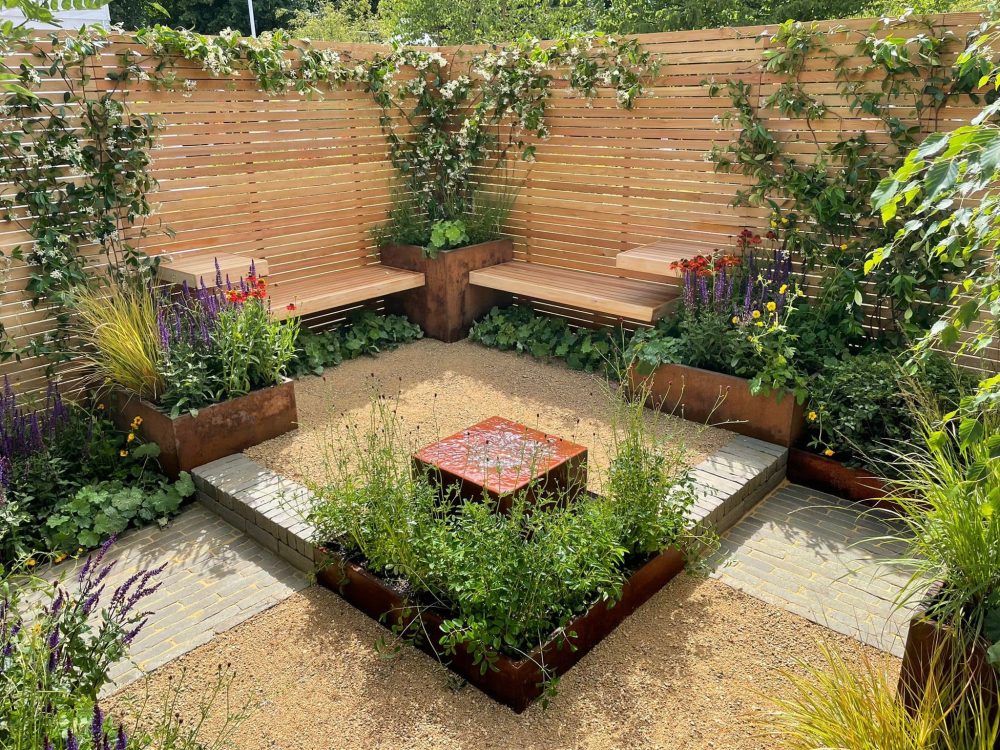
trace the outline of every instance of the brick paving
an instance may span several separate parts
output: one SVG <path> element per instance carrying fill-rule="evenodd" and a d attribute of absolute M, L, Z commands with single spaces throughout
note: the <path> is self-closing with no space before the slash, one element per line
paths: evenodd
<path fill-rule="evenodd" d="M 135 572 L 167 563 L 159 590 L 143 602 L 145 608 L 153 612 L 145 628 L 133 644 L 129 659 L 114 666 L 111 675 L 114 685 L 105 692 L 111 692 L 133 681 L 149 671 L 207 642 L 216 635 L 275 605 L 309 584 L 308 577 L 200 504 L 194 503 L 162 529 L 152 526 L 123 535 L 109 553 L 108 560 L 119 560 L 108 580 L 107 590 L 111 591 Z M 53 576 L 72 580 L 83 560 L 52 569 Z"/>
<path fill-rule="evenodd" d="M 901 656 L 910 612 L 896 607 L 892 601 L 909 577 L 905 571 L 880 565 L 879 560 L 902 555 L 905 550 L 898 542 L 875 540 L 891 531 L 887 514 L 837 497 L 795 485 L 786 485 L 776 490 L 724 535 L 717 559 L 721 564 L 712 576 L 751 595 L 895 655 Z"/>

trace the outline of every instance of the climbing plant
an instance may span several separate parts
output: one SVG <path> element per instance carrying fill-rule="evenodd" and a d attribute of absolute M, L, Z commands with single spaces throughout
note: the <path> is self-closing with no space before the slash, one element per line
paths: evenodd
<path fill-rule="evenodd" d="M 953 58 L 962 50 L 963 40 L 930 20 L 905 18 L 883 21 L 861 31 L 838 26 L 822 31 L 817 23 L 785 22 L 768 39 L 756 83 L 743 79 L 707 82 L 711 95 L 727 95 L 733 105 L 720 124 L 738 128 L 734 140 L 711 151 L 709 157 L 719 172 L 735 172 L 750 177 L 753 182 L 735 195 L 735 206 L 768 206 L 790 235 L 789 246 L 810 267 L 825 266 L 830 289 L 839 295 L 855 334 L 864 334 L 862 304 L 870 283 L 879 322 L 884 316 L 894 323 L 887 333 L 910 334 L 928 327 L 939 307 L 947 301 L 947 279 L 960 268 L 945 256 L 930 256 L 911 243 L 897 243 L 884 263 L 867 276 L 864 262 L 869 253 L 894 235 L 899 223 L 878 224 L 871 215 L 870 199 L 881 179 L 894 170 L 928 130 L 933 130 L 942 106 L 962 95 L 974 98 L 979 75 L 974 69 L 954 65 Z M 837 92 L 834 105 L 827 96 L 811 93 L 803 75 L 809 60 L 819 58 L 834 68 Z M 802 122 L 812 155 L 804 156 L 767 124 L 770 117 Z M 840 118 L 839 109 L 868 119 L 871 129 L 844 132 L 835 121 Z M 844 56 L 835 50 L 830 37 L 856 39 L 852 51 Z M 764 77 L 778 80 L 764 94 Z"/>
<path fill-rule="evenodd" d="M 892 263 L 899 247 L 910 248 L 936 261 L 962 270 L 948 287 L 948 303 L 930 328 L 915 345 L 918 356 L 942 347 L 958 355 L 970 355 L 982 360 L 994 374 L 997 368 L 997 337 L 1000 324 L 1000 191 L 997 186 L 1000 179 L 1000 99 L 990 95 L 982 109 L 970 122 L 947 133 L 934 133 L 912 150 L 893 173 L 886 176 L 871 198 L 887 227 L 898 227 L 882 246 L 874 249 L 865 266 L 873 271 Z M 979 87 L 994 93 L 1000 89 L 1000 66 L 994 50 L 1000 38 L 1000 23 L 994 18 L 983 22 L 956 64 L 963 75 L 974 76 Z M 1000 375 L 994 375 L 981 382 L 976 405 L 1000 406 Z"/>
<path fill-rule="evenodd" d="M 432 223 L 459 219 L 468 209 L 479 178 L 514 157 L 533 160 L 538 141 L 549 136 L 544 116 L 554 80 L 562 72 L 572 90 L 588 98 L 596 97 L 603 86 L 614 90 L 618 104 L 629 110 L 642 92 L 643 83 L 659 68 L 653 56 L 634 40 L 596 34 L 574 35 L 546 44 L 528 36 L 505 46 L 493 46 L 480 53 L 450 60 L 437 52 L 394 44 L 388 53 L 353 62 L 333 50 L 316 48 L 305 41 L 293 41 L 283 32 L 268 33 L 252 40 L 229 30 L 215 37 L 158 26 L 139 32 L 137 38 L 160 59 L 153 77 L 158 85 L 190 91 L 196 84 L 176 75 L 174 61 L 178 58 L 198 61 L 215 76 L 228 76 L 241 67 L 251 72 L 264 92 L 275 93 L 293 89 L 304 95 L 320 94 L 325 87 L 355 83 L 371 94 L 380 109 L 380 124 L 388 142 L 390 159 L 397 170 L 408 199 L 416 202 L 416 212 Z"/>
<path fill-rule="evenodd" d="M 10 257 L 27 262 L 30 272 L 27 288 L 31 307 L 45 306 L 56 321 L 56 329 L 15 347 L 5 335 L 0 346 L 0 359 L 30 355 L 47 356 L 53 363 L 68 356 L 63 344 L 68 320 L 67 303 L 74 287 L 88 282 L 88 268 L 95 254 L 102 254 L 114 273 L 148 272 L 153 263 L 139 251 L 136 243 L 145 233 L 144 221 L 152 213 L 146 196 L 156 185 L 148 170 L 157 127 L 152 118 L 131 111 L 123 93 L 129 82 L 144 76 L 131 49 L 121 54 L 119 67 L 107 74 L 109 85 L 92 86 L 92 71 L 109 42 L 106 30 L 92 25 L 73 35 L 52 34 L 46 40 L 22 35 L 5 36 L 0 44 L 8 52 L 0 66 L 0 72 L 15 84 L 5 89 L 0 107 L 4 124 L 0 131 L 0 181 L 6 188 L 0 195 L 0 211 L 5 219 L 18 223 L 32 238 L 31 243 L 13 247 Z"/>

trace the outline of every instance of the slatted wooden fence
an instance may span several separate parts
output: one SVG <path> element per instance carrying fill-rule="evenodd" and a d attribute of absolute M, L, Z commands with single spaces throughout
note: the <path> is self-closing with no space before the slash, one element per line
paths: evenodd
<path fill-rule="evenodd" d="M 175 254 L 232 252 L 267 258 L 273 284 L 333 273 L 369 263 L 375 254 L 369 231 L 385 217 L 392 174 L 374 103 L 367 94 L 349 87 L 309 100 L 293 92 L 277 96 L 263 95 L 246 73 L 219 80 L 193 65 L 181 62 L 177 73 L 198 82 L 191 94 L 157 91 L 141 84 L 129 96 L 135 109 L 161 117 L 164 126 L 152 171 L 160 182 L 155 220 L 177 232 L 147 239 L 147 252 Z M 618 108 L 609 94 L 589 104 L 560 84 L 548 109 L 552 137 L 538 145 L 537 163 L 516 165 L 516 177 L 523 184 L 510 222 L 518 259 L 568 268 L 613 274 L 615 254 L 669 235 L 695 252 L 728 246 L 743 227 L 766 230 L 767 210 L 730 207 L 735 192 L 749 182 L 740 175 L 717 174 L 705 154 L 715 144 L 725 145 L 734 132 L 718 123 L 728 105 L 727 97 L 709 98 L 705 82 L 738 77 L 753 84 L 756 97 L 763 99 L 778 83 L 760 72 L 759 61 L 768 43 L 762 27 L 644 35 L 639 41 L 663 60 L 663 70 L 631 112 Z M 833 111 L 811 131 L 801 122 L 771 117 L 767 123 L 786 139 L 789 151 L 809 158 L 820 144 L 862 129 L 881 139 L 881 125 L 848 110 L 837 94 L 832 62 L 815 56 L 801 77 L 808 90 L 821 98 Z M 27 268 L 15 263 L 0 268 L 0 320 L 20 343 L 52 326 L 46 311 L 25 309 Z M 25 390 L 41 384 L 44 362 L 30 359 L 0 366 Z M 965 122 L 976 112 L 973 106 L 950 106 L 922 127 L 928 132 Z M 955 14 L 939 18 L 961 41 L 980 18 L 971 14 Z M 14 225 L 0 225 L 0 251 L 31 240 Z M 372 45 L 328 45 L 359 59 L 385 49 Z M 849 56 L 857 37 L 845 33 L 833 39 L 836 51 Z M 867 28 L 871 21 L 848 21 L 849 29 Z M 113 66 L 118 47 L 106 54 L 105 67 Z M 461 58 L 468 50 L 445 49 L 445 53 Z M 108 85 L 99 70 L 94 85 Z M 822 29 L 842 22 L 821 22 Z"/>

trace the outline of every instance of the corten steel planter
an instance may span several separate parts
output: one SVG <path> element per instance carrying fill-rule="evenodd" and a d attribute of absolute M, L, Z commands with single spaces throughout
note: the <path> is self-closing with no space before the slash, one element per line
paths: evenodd
<path fill-rule="evenodd" d="M 561 502 L 570 502 L 587 487 L 587 450 L 584 446 L 533 429 L 502 417 L 494 416 L 420 449 L 412 457 L 415 471 L 427 475 L 445 494 L 456 487 L 459 498 L 478 501 L 487 496 L 501 512 L 509 512 L 515 497 L 522 493 L 532 505 L 540 498 L 556 498 Z"/>
<path fill-rule="evenodd" d="M 423 287 L 399 293 L 386 301 L 392 311 L 402 313 L 421 326 L 427 336 L 450 343 L 465 338 L 472 323 L 495 306 L 505 304 L 511 297 L 506 293 L 469 285 L 469 271 L 513 260 L 513 242 L 508 239 L 500 239 L 464 247 L 441 251 L 436 258 L 426 258 L 420 245 L 389 245 L 380 249 L 381 261 L 383 265 L 424 273 L 425 283 Z"/>
<path fill-rule="evenodd" d="M 500 654 L 494 667 L 483 673 L 465 648 L 460 645 L 452 655 L 439 654 L 435 648 L 442 635 L 439 627 L 442 619 L 438 614 L 412 607 L 402 595 L 365 569 L 332 553 L 317 549 L 318 581 L 332 590 L 370 617 L 386 624 L 409 625 L 416 616 L 421 618 L 425 636 L 416 643 L 424 651 L 443 660 L 449 668 L 495 700 L 520 713 L 544 693 L 542 663 L 552 677 L 564 674 L 597 644 L 684 568 L 683 554 L 678 550 L 671 548 L 655 556 L 635 572 L 624 584 L 621 601 L 612 606 L 599 602 L 567 624 L 566 633 L 575 632 L 575 636 L 555 637 L 533 650 L 528 658 L 516 659 Z"/>
<path fill-rule="evenodd" d="M 708 422 L 724 429 L 784 446 L 790 446 L 798 440 L 804 430 L 803 408 L 790 393 L 762 395 L 752 395 L 748 380 L 741 378 L 683 365 L 666 364 L 659 366 L 651 375 L 640 375 L 634 365 L 629 370 L 629 378 L 633 390 L 638 390 L 644 381 L 650 390 L 649 406 L 698 422 Z"/>
<path fill-rule="evenodd" d="M 956 646 L 958 637 L 951 626 L 941 624 L 928 617 L 925 607 L 920 609 L 911 619 L 904 650 L 897 693 L 911 711 L 915 709 L 928 682 L 936 672 L 938 679 L 947 678 L 957 679 L 960 686 L 967 685 L 982 692 L 987 710 L 996 711 L 1000 706 L 998 699 L 998 673 L 990 664 L 987 655 L 987 647 L 982 641 Z M 941 586 L 937 584 L 932 589 L 930 596 Z"/>
<path fill-rule="evenodd" d="M 872 475 L 870 471 L 849 467 L 836 460 L 815 454 L 803 449 L 793 448 L 789 451 L 787 470 L 787 476 L 790 481 L 815 489 L 831 493 L 852 501 L 860 501 L 873 506 L 893 510 L 899 510 L 899 505 L 888 499 L 890 493 L 888 484 L 883 480 Z"/>
<path fill-rule="evenodd" d="M 241 451 L 290 431 L 297 426 L 297 415 L 293 380 L 285 380 L 282 384 L 257 390 L 246 395 L 199 409 L 195 417 L 186 412 L 173 419 L 153 404 L 124 389 L 114 389 L 110 398 L 113 418 L 120 428 L 126 429 L 136 416 L 142 417 L 142 433 L 146 439 L 157 443 L 160 448 L 159 462 L 166 475 L 175 479 L 179 473 Z"/>

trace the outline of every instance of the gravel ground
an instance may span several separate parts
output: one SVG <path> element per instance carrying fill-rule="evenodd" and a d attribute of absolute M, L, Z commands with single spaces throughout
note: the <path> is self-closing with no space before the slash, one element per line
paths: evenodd
<path fill-rule="evenodd" d="M 327 476 L 333 453 L 349 425 L 368 425 L 369 399 L 373 391 L 395 398 L 402 424 L 415 448 L 455 433 L 487 417 L 502 416 L 589 447 L 590 489 L 599 490 L 601 470 L 607 467 L 607 446 L 611 437 L 614 411 L 604 378 L 571 370 L 559 363 L 544 363 L 522 355 L 486 348 L 466 341 L 450 344 L 423 339 L 374 358 L 360 358 L 328 370 L 320 377 L 306 377 L 296 382 L 296 398 L 300 423 L 299 429 L 245 451 L 252 459 L 283 475 L 302 481 L 320 481 Z M 695 465 L 730 440 L 733 433 L 647 410 L 647 420 L 657 434 L 685 451 L 684 463 Z"/>
<path fill-rule="evenodd" d="M 781 670 L 796 670 L 798 662 L 820 663 L 818 643 L 829 642 L 855 661 L 865 653 L 898 669 L 897 660 L 714 581 L 678 577 L 562 678 L 558 694 L 545 710 L 537 703 L 519 717 L 470 686 L 450 688 L 448 674 L 436 661 L 412 648 L 404 648 L 395 660 L 380 657 L 373 644 L 386 631 L 329 591 L 312 587 L 153 673 L 147 686 L 137 685 L 114 697 L 107 707 L 122 715 L 148 692 L 157 706 L 165 690 L 185 673 L 185 684 L 199 687 L 183 695 L 177 708 L 186 719 L 195 719 L 196 696 L 220 664 L 229 663 L 238 672 L 232 698 L 235 706 L 250 703 L 253 713 L 232 738 L 238 750 L 378 750 L 463 748 L 561 750 L 565 749 L 768 750 L 777 746 L 761 725 L 771 707 L 767 698 L 788 693 Z M 209 716 L 208 734 L 218 726 L 218 716 Z"/>

